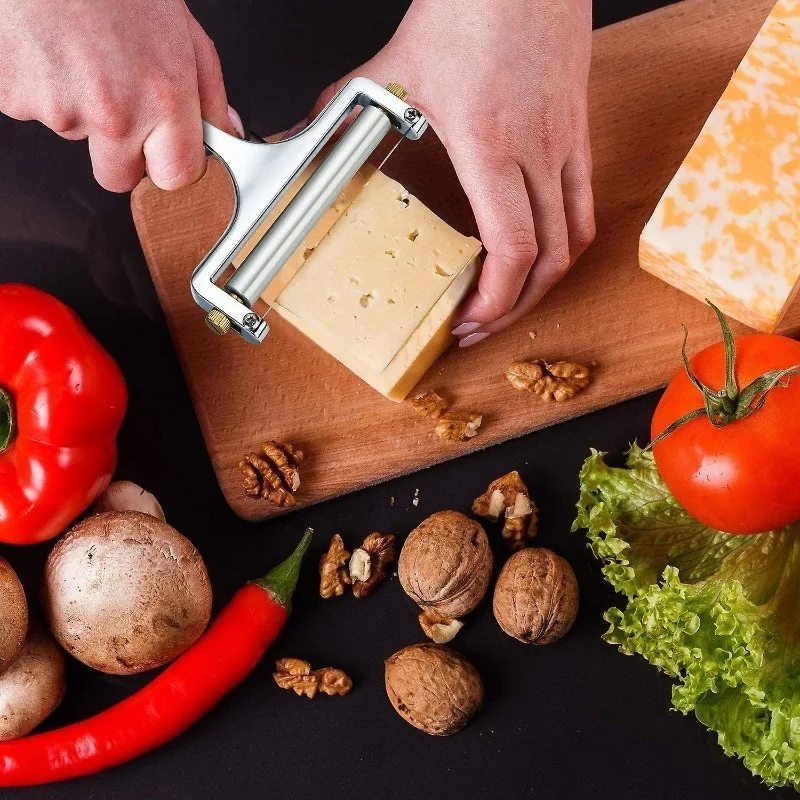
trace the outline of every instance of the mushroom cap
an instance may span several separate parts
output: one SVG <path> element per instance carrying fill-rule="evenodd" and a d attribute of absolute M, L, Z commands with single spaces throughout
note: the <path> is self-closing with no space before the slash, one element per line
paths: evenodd
<path fill-rule="evenodd" d="M 556 641 L 565 635 L 575 622 L 579 603 L 579 593 L 577 580 L 571 565 L 565 560 L 546 548 L 526 548 L 514 554 L 503 567 L 496 582 L 493 599 L 493 612 L 498 623 L 504 632 L 522 642 L 543 645 Z"/>
<path fill-rule="evenodd" d="M 17 575 L 9 563 L 4 559 L 0 557 L 0 674 L 2 674 L 17 657 L 22 650 L 28 628 L 28 611 L 25 593 Z"/>
<path fill-rule="evenodd" d="M 24 736 L 36 727 L 54 711 L 62 701 L 65 690 L 65 661 L 63 653 L 54 640 L 41 626 L 34 624 L 30 628 L 22 649 L 19 655 L 0 677 L 0 741 L 6 741 Z"/>
<path fill-rule="evenodd" d="M 211 611 L 212 592 L 207 570 L 199 553 L 192 543 L 171 526 L 151 515 L 132 511 L 96 514 L 79 523 L 56 544 L 48 557 L 43 578 L 42 603 L 51 630 L 61 645 L 74 657 L 93 668 L 112 674 L 133 674 L 164 665 L 175 658 L 197 640 L 207 626 Z"/>
<path fill-rule="evenodd" d="M 424 610 L 431 610 L 444 619 L 458 619 L 473 610 L 485 596 L 491 577 L 493 560 L 488 538 L 480 524 L 458 512 L 449 510 L 435 513 L 424 521 L 409 534 L 402 548 L 398 563 L 398 577 L 406 593 Z"/>
<path fill-rule="evenodd" d="M 477 669 L 462 655 L 446 646 L 427 642 L 407 646 L 390 657 L 385 664 L 385 683 L 388 696 L 397 713 L 411 725 L 429 734 L 443 736 L 455 733 L 464 728 L 483 702 L 483 684 Z"/>

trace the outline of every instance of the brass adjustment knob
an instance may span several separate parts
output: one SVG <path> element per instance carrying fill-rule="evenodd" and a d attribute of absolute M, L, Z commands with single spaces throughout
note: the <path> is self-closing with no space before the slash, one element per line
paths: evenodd
<path fill-rule="evenodd" d="M 392 94 L 404 101 L 407 99 L 408 95 L 404 87 L 399 83 L 395 82 L 391 82 L 384 88 Z"/>
<path fill-rule="evenodd" d="M 226 334 L 231 328 L 231 321 L 224 313 L 217 309 L 214 309 L 208 313 L 205 319 L 206 325 L 215 333 L 221 336 Z"/>

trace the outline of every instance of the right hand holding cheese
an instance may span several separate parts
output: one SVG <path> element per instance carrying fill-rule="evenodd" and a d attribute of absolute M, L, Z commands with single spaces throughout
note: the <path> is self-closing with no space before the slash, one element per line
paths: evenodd
<path fill-rule="evenodd" d="M 530 309 L 562 277 L 595 236 L 587 110 L 587 85 L 591 46 L 591 3 L 587 0 L 554 3 L 550 0 L 527 0 L 494 4 L 479 0 L 456 3 L 433 0 L 415 0 L 390 43 L 373 58 L 350 75 L 365 75 L 383 84 L 398 80 L 408 91 L 410 100 L 424 112 L 446 147 L 475 214 L 487 254 L 478 289 L 464 305 L 455 332 L 466 346 L 509 326 Z M 315 108 L 312 118 L 349 76 L 324 91 Z"/>
<path fill-rule="evenodd" d="M 202 139 L 201 116 L 230 133 L 237 133 L 227 103 L 219 62 L 214 46 L 181 0 L 94 0 L 90 3 L 66 3 L 61 0 L 14 0 L 4 5 L 0 23 L 0 52 L 3 56 L 0 74 L 0 113 L 21 120 L 38 120 L 66 139 L 88 139 L 95 177 L 102 186 L 113 191 L 130 191 L 140 180 L 146 170 L 157 186 L 170 190 L 192 183 L 203 174 L 206 162 Z"/>

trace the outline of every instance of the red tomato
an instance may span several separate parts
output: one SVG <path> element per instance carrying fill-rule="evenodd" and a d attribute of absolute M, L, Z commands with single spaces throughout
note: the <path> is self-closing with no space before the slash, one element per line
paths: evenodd
<path fill-rule="evenodd" d="M 705 415 L 686 424 L 657 443 L 653 449 L 657 467 L 669 489 L 688 512 L 708 527 L 735 534 L 752 534 L 778 529 L 800 519 L 800 374 L 791 378 L 788 387 L 777 386 L 769 392 L 762 407 L 746 418 L 715 428 Z M 752 335 L 736 338 L 736 376 L 740 390 L 756 378 L 770 371 L 800 365 L 800 342 L 777 335 Z M 669 384 L 657 407 L 652 421 L 651 434 L 654 439 L 673 422 L 703 405 L 703 397 L 682 369 Z M 690 361 L 693 372 L 702 383 L 715 391 L 725 386 L 725 348 L 721 341 L 698 353 Z"/>

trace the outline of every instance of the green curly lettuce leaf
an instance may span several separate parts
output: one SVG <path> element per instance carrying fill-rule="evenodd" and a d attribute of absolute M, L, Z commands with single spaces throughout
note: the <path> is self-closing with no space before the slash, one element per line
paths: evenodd
<path fill-rule="evenodd" d="M 624 609 L 611 608 L 604 617 L 611 624 L 604 638 L 626 654 L 638 653 L 677 681 L 672 694 L 674 708 L 684 713 L 694 712 L 699 720 L 716 733 L 725 753 L 739 757 L 750 770 L 772 786 L 792 785 L 800 791 L 800 523 L 758 536 L 733 536 L 703 526 L 683 509 L 660 478 L 651 453 L 634 445 L 628 453 L 627 468 L 608 467 L 601 453 L 593 451 L 581 470 L 581 492 L 574 530 L 587 529 L 591 549 L 603 563 L 602 571 L 609 583 L 628 599 Z"/>

